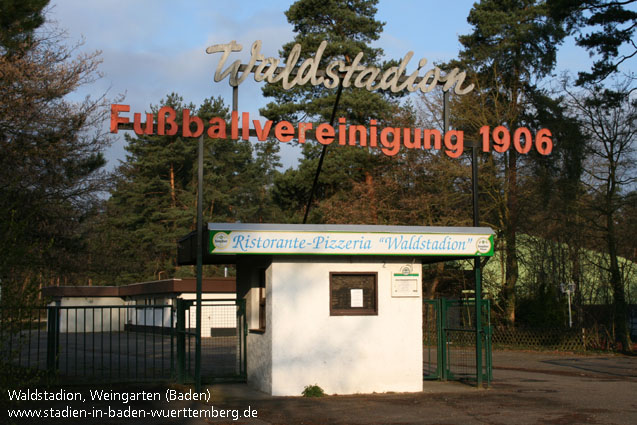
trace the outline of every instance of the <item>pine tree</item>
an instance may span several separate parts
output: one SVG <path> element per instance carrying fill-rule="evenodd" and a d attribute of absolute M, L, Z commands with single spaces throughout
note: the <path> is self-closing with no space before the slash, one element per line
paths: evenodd
<path fill-rule="evenodd" d="M 27 51 L 32 45 L 34 41 L 33 32 L 45 22 L 44 11 L 50 0 L 0 0 L 0 54 L 5 55 L 12 55 Z"/>
<path fill-rule="evenodd" d="M 542 0 L 486 0 L 475 4 L 469 14 L 468 21 L 472 26 L 472 33 L 460 37 L 461 44 L 460 61 L 463 67 L 473 70 L 473 80 L 479 87 L 469 95 L 462 97 L 453 107 L 459 117 L 458 125 L 477 137 L 479 128 L 486 125 L 492 128 L 502 124 L 512 130 L 524 125 L 524 111 L 531 106 L 531 97 L 536 90 L 534 84 L 552 70 L 555 64 L 557 48 L 565 34 L 561 27 L 548 17 L 548 8 Z M 518 277 L 517 238 L 521 221 L 524 200 L 522 158 L 513 148 L 501 155 L 489 155 L 481 169 L 492 177 L 482 187 L 482 191 L 490 194 L 496 207 L 493 211 L 494 215 L 489 218 L 500 232 L 504 240 L 505 277 L 500 296 L 506 319 L 510 323 L 515 322 L 515 288 Z"/>
<path fill-rule="evenodd" d="M 114 280 L 119 283 L 123 283 L 193 274 L 191 269 L 178 270 L 176 263 L 177 240 L 195 229 L 195 218 L 197 191 L 197 140 L 174 136 L 145 135 L 135 136 L 127 135 L 127 160 L 118 168 L 116 183 L 106 204 L 106 218 L 101 231 L 112 250 L 106 259 L 111 264 L 119 264 L 118 268 L 101 277 L 102 281 Z M 278 160 L 277 145 L 265 143 L 258 145 L 256 152 L 249 141 L 226 139 L 212 139 L 204 137 L 204 222 L 235 222 L 270 221 L 276 213 L 269 196 L 268 185 L 273 181 Z M 198 107 L 192 104 L 185 104 L 181 97 L 173 93 L 151 108 L 155 115 L 161 106 L 169 106 L 177 112 L 177 123 L 181 125 L 182 110 L 187 109 L 207 123 L 214 116 L 229 120 L 228 109 L 220 98 L 208 98 Z M 99 250 L 99 243 L 93 248 Z"/>
<path fill-rule="evenodd" d="M 296 34 L 293 41 L 284 45 L 279 54 L 285 59 L 296 42 L 302 46 L 301 60 L 314 53 L 322 41 L 327 41 L 327 47 L 322 58 L 321 67 L 333 60 L 342 60 L 349 64 L 360 51 L 364 53 L 362 65 L 378 65 L 383 50 L 370 46 L 378 38 L 384 24 L 375 19 L 377 0 L 331 0 L 327 1 L 311 0 L 298 0 L 287 10 L 286 15 Z M 295 87 L 290 90 L 283 90 L 280 84 L 266 85 L 262 94 L 275 99 L 259 112 L 264 116 L 275 121 L 330 121 L 337 95 L 337 89 L 327 89 L 308 85 Z M 355 183 L 369 181 L 374 169 L 380 168 L 388 160 L 377 153 L 356 147 L 340 147 L 330 148 L 324 162 L 315 199 L 319 202 L 341 192 L 349 192 Z M 319 160 L 321 147 L 309 141 L 303 147 L 303 157 L 297 170 L 289 170 L 275 180 L 274 198 L 289 215 L 289 220 L 299 221 L 307 202 Z M 338 106 L 336 117 L 345 117 L 350 124 L 368 124 L 370 119 L 378 119 L 379 125 L 390 121 L 395 110 L 395 103 L 392 96 L 386 93 L 367 91 L 350 87 L 343 90 Z M 314 209 L 310 221 L 322 221 L 320 210 Z"/>
<path fill-rule="evenodd" d="M 617 73 L 621 64 L 637 56 L 637 47 L 633 39 L 637 26 L 637 10 L 630 10 L 628 6 L 637 4 L 637 0 L 626 0 L 622 1 L 608 0 L 548 0 L 548 4 L 550 8 L 551 16 L 559 22 L 564 24 L 566 29 L 573 34 L 577 34 L 576 43 L 598 57 L 593 64 L 590 71 L 582 71 L 578 73 L 577 85 L 598 84 L 611 75 Z M 619 49 L 626 48 L 626 54 Z"/>

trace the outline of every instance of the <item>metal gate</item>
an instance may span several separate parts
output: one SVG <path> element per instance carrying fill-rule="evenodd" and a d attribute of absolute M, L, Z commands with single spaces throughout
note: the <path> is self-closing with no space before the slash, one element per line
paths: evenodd
<path fill-rule="evenodd" d="M 442 379 L 444 359 L 441 338 L 442 331 L 441 304 L 441 299 L 423 300 L 423 361 L 424 379 L 429 380 Z"/>
<path fill-rule="evenodd" d="M 208 300 L 202 301 L 201 311 L 201 377 L 202 383 L 208 383 L 216 381 L 246 381 L 246 347 L 247 325 L 245 313 L 245 300 L 230 300 Z M 176 343 L 177 351 L 177 381 L 181 383 L 194 382 L 195 372 L 196 317 L 196 308 L 195 301 L 187 300 L 178 300 L 176 328 L 177 339 Z"/>
<path fill-rule="evenodd" d="M 477 373 L 482 373 L 482 379 L 489 384 L 492 378 L 491 330 L 490 321 L 490 300 L 482 300 L 482 317 L 483 329 L 480 336 L 482 340 L 482 351 L 479 357 L 476 352 L 475 299 L 452 300 L 444 299 L 424 300 L 423 309 L 423 363 L 424 379 L 477 381 Z M 480 368 L 476 367 L 477 358 L 481 363 Z"/>
<path fill-rule="evenodd" d="M 61 381 L 82 379 L 88 382 L 157 381 L 174 379 L 174 332 L 173 325 L 174 309 L 169 305 L 139 306 L 132 305 L 64 306 L 55 303 L 45 307 L 0 307 L 0 369 L 4 371 L 26 372 L 36 374 L 45 372 Z"/>
<path fill-rule="evenodd" d="M 15 374 L 27 371 L 31 373 L 46 373 L 62 381 L 81 378 L 88 382 L 165 381 L 192 382 L 194 377 L 195 353 L 195 312 L 194 301 L 177 299 L 177 306 L 158 305 L 61 306 L 56 303 L 46 307 L 0 307 L 0 373 Z M 230 300 L 204 301 L 202 305 L 202 379 L 208 382 L 219 379 L 230 380 L 246 380 L 246 337 L 245 300 Z"/>

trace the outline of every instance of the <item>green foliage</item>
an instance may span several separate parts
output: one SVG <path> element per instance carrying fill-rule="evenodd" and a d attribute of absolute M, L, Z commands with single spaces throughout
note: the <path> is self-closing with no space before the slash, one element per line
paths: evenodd
<path fill-rule="evenodd" d="M 637 54 L 637 47 L 633 41 L 633 37 L 637 28 L 637 11 L 629 9 L 630 5 L 637 4 L 636 0 L 619 1 L 611 0 L 550 0 L 546 3 L 550 6 L 551 16 L 558 22 L 564 25 L 571 34 L 577 34 L 576 42 L 598 58 L 593 64 L 590 71 L 578 72 L 577 85 L 597 84 L 613 74 L 619 72 L 619 66 Z M 620 49 L 626 48 L 626 54 Z"/>
<path fill-rule="evenodd" d="M 550 155 L 542 156 L 533 150 L 531 152 L 533 159 L 533 174 L 539 179 L 536 188 L 542 195 L 542 201 L 546 203 L 551 202 L 551 195 L 564 202 L 560 209 L 572 211 L 573 203 L 580 192 L 580 186 L 585 156 L 585 144 L 581 142 L 583 137 L 579 122 L 569 114 L 563 96 L 557 97 L 552 97 L 545 92 L 535 89 L 529 92 L 529 100 L 533 108 L 529 111 L 524 111 L 523 120 L 530 128 L 549 128 L 555 141 L 553 150 Z"/>
<path fill-rule="evenodd" d="M 542 77 L 548 74 L 555 66 L 557 47 L 566 34 L 562 28 L 548 17 L 548 9 L 545 2 L 536 0 L 487 0 L 475 4 L 466 20 L 473 26 L 473 32 L 459 37 L 463 48 L 459 57 L 466 63 L 475 63 L 482 73 L 489 72 L 490 67 L 497 67 L 506 87 L 513 88 L 519 86 L 520 82 L 527 80 L 533 75 Z"/>
<path fill-rule="evenodd" d="M 44 23 L 44 9 L 48 4 L 50 0 L 0 0 L 0 55 L 11 54 L 22 52 L 30 47 L 33 41 L 33 32 Z"/>
<path fill-rule="evenodd" d="M 354 1 L 336 0 L 325 1 L 298 0 L 285 13 L 296 34 L 292 41 L 284 45 L 279 55 L 285 59 L 295 43 L 302 45 L 301 60 L 313 54 L 324 39 L 328 41 L 320 67 L 333 60 L 340 60 L 349 64 L 360 51 L 364 53 L 361 64 L 379 66 L 378 60 L 382 53 L 381 49 L 371 47 L 372 42 L 378 39 L 384 24 L 375 18 L 377 0 L 358 0 Z M 329 121 L 332 116 L 337 96 L 337 89 L 329 89 L 307 85 L 295 87 L 291 90 L 283 90 L 280 83 L 264 86 L 263 95 L 275 99 L 259 112 L 273 121 L 288 120 L 293 122 L 304 121 Z M 357 148 L 338 147 L 329 151 L 325 158 L 314 199 L 320 202 L 335 195 L 350 192 L 357 183 L 363 182 L 372 170 L 382 169 L 388 160 L 379 153 Z M 308 200 L 322 148 L 309 141 L 303 147 L 303 156 L 297 170 L 289 170 L 274 181 L 273 195 L 277 205 L 287 212 L 286 221 L 300 221 Z M 381 126 L 393 121 L 398 105 L 393 96 L 387 93 L 373 92 L 351 88 L 344 88 L 334 117 L 345 117 L 349 124 L 368 124 L 370 119 L 376 119 Z M 325 218 L 320 209 L 313 209 L 309 222 L 324 222 Z"/>
<path fill-rule="evenodd" d="M 521 297 L 517 300 L 516 313 L 516 324 L 542 328 L 560 328 L 565 326 L 568 322 L 567 301 L 558 295 L 558 289 L 552 285 L 547 285 L 548 282 L 543 281 L 537 289 L 527 298 Z"/>
<path fill-rule="evenodd" d="M 324 391 L 321 387 L 316 384 L 312 385 L 309 385 L 305 386 L 303 392 L 302 390 L 302 395 L 305 397 L 324 397 L 325 395 Z"/>
<path fill-rule="evenodd" d="M 487 0 L 474 4 L 468 18 L 473 30 L 459 39 L 463 47 L 460 53 L 459 64 L 473 72 L 471 77 L 477 88 L 469 95 L 457 100 L 451 107 L 456 111 L 455 125 L 469 133 L 477 134 L 480 127 L 504 125 L 511 130 L 525 126 L 536 132 L 547 124 L 545 120 L 550 115 L 545 112 L 550 106 L 550 98 L 536 88 L 536 83 L 551 72 L 555 66 L 557 47 L 566 34 L 562 27 L 549 17 L 546 2 L 538 0 Z M 489 201 L 489 208 L 481 219 L 497 229 L 504 252 L 504 277 L 500 293 L 500 306 L 510 323 L 515 322 L 515 288 L 519 274 L 517 234 L 524 222 L 523 218 L 527 208 L 533 205 L 526 203 L 529 188 L 533 188 L 537 179 L 530 171 L 546 173 L 549 165 L 545 163 L 539 155 L 518 155 L 513 148 L 502 155 L 483 155 L 483 162 L 480 166 L 482 177 L 481 190 Z"/>
<path fill-rule="evenodd" d="M 184 274 L 184 270 L 177 270 L 176 261 L 177 240 L 195 229 L 197 178 L 197 140 L 173 136 L 127 136 L 127 159 L 118 169 L 111 195 L 105 205 L 106 217 L 99 222 L 100 228 L 93 249 L 96 255 L 105 250 L 110 254 L 105 257 L 113 263 L 101 267 L 104 274 L 100 281 L 114 283 L 119 282 L 126 283 L 170 277 Z M 271 143 L 260 143 L 254 148 L 250 142 L 230 139 L 211 139 L 206 137 L 204 141 L 204 222 L 259 222 L 276 220 L 277 211 L 272 205 L 268 189 L 277 174 L 275 168 L 278 163 L 278 146 Z M 185 103 L 179 95 L 172 93 L 151 109 L 156 112 L 162 105 L 176 109 L 179 126 L 183 109 L 188 109 L 207 123 L 213 116 L 229 120 L 228 110 L 220 98 L 206 99 L 199 107 Z M 190 276 L 193 272 L 187 267 L 185 274 Z"/>
<path fill-rule="evenodd" d="M 378 21 L 374 18 L 377 0 L 356 0 L 352 1 L 340 0 L 321 1 L 313 0 L 297 0 L 285 14 L 296 34 L 294 40 L 285 44 L 280 52 L 282 58 L 286 59 L 294 44 L 299 43 L 302 47 L 300 61 L 313 55 L 321 42 L 326 40 L 328 44 L 321 61 L 320 68 L 324 68 L 328 62 L 337 59 L 350 63 L 359 52 L 365 53 L 361 65 L 374 65 L 382 53 L 381 49 L 371 47 L 371 43 L 378 39 L 384 23 Z M 275 99 L 259 112 L 264 116 L 275 121 L 286 120 L 297 122 L 304 118 L 311 120 L 329 120 L 336 97 L 336 89 L 329 90 L 322 87 L 314 87 L 310 85 L 297 86 L 291 90 L 283 90 L 281 83 L 264 85 L 263 95 Z M 384 95 L 351 88 L 343 91 L 339 109 L 348 119 L 357 118 L 356 122 L 363 123 L 371 116 L 378 119 L 387 115 L 387 102 L 382 100 Z"/>
<path fill-rule="evenodd" d="M 470 33 L 459 37 L 463 48 L 456 64 L 467 70 L 476 90 L 461 98 L 452 96 L 452 127 L 465 131 L 465 141 L 475 138 L 481 125 L 551 129 L 554 145 L 552 155 L 482 154 L 479 159 L 481 221 L 495 229 L 497 253 L 484 270 L 485 285 L 500 302 L 493 309 L 506 321 L 512 319 L 534 326 L 564 324 L 566 302 L 557 288 L 564 281 L 578 285 L 573 304 L 610 303 L 618 293 L 616 322 L 623 321 L 618 307 L 635 300 L 634 265 L 636 246 L 637 200 L 634 190 L 634 128 L 630 127 L 619 161 L 595 137 L 612 133 L 568 109 L 564 93 L 548 93 L 541 83 L 553 71 L 558 47 L 566 34 L 578 34 L 578 43 L 600 58 L 578 81 L 589 86 L 616 72 L 631 54 L 620 54 L 633 40 L 637 12 L 627 10 L 636 0 L 617 3 L 609 0 L 486 0 L 476 2 L 469 15 Z M 176 240 L 195 228 L 197 141 L 174 136 L 127 136 L 127 157 L 109 181 L 109 199 L 97 199 L 108 178 L 100 171 L 105 161 L 101 152 L 109 140 L 99 131 L 103 110 L 100 102 L 69 103 L 67 95 L 94 78 L 98 59 L 96 55 L 78 56 L 57 37 L 37 38 L 47 0 L 0 0 L 0 235 L 0 273 L 3 303 L 36 302 L 39 284 L 118 284 L 193 274 L 192 267 L 176 267 Z M 459 226 L 471 224 L 470 167 L 466 156 L 451 160 L 441 152 L 406 150 L 390 158 L 370 149 L 340 146 L 328 149 L 309 222 Z M 303 145 L 299 166 L 279 173 L 278 141 L 205 140 L 204 220 L 220 222 L 301 222 L 323 146 L 310 141 Z M 313 55 L 322 40 L 329 41 L 320 68 L 333 59 L 348 62 L 363 51 L 363 64 L 385 68 L 391 64 L 381 62 L 382 50 L 373 46 L 385 24 L 375 19 L 377 0 L 298 0 L 285 12 L 296 36 L 278 52 L 285 61 L 294 43 L 302 44 L 301 60 Z M 262 93 L 271 100 L 261 113 L 274 121 L 326 122 L 332 117 L 337 90 L 307 85 L 284 91 L 280 84 L 267 84 Z M 348 124 L 368 124 L 375 118 L 380 126 L 414 126 L 416 113 L 410 105 L 388 92 L 370 92 L 350 87 L 344 89 L 334 116 L 347 118 Z M 627 102 L 630 86 L 615 91 L 598 89 L 596 95 L 578 99 L 590 117 L 617 118 L 615 128 L 634 123 L 634 102 Z M 188 104 L 178 94 L 170 94 L 151 110 L 167 105 L 177 110 L 178 122 L 185 107 L 207 122 L 213 116 L 228 120 L 228 109 L 219 98 L 206 99 L 201 105 Z M 471 285 L 470 276 L 454 264 L 430 269 L 431 295 L 452 293 Z M 604 194 L 604 178 L 613 175 L 623 179 L 607 186 L 613 191 Z M 435 111 L 441 100 L 432 92 L 427 98 Z M 418 126 L 436 128 L 437 114 Z M 211 266 L 204 274 L 221 272 Z M 307 386 L 306 391 L 321 390 L 319 386 Z"/>

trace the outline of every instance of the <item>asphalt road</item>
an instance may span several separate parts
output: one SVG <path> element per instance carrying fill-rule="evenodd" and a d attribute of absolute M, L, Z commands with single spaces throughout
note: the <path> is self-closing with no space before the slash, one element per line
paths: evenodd
<path fill-rule="evenodd" d="M 496 351 L 494 355 L 494 381 L 489 389 L 479 389 L 455 382 L 424 382 L 423 393 L 337 396 L 318 399 L 258 397 L 256 393 L 243 393 L 230 386 L 217 389 L 217 397 L 224 405 L 240 407 L 249 405 L 259 411 L 259 422 L 254 421 L 243 423 L 278 424 L 455 424 L 459 425 L 482 424 L 539 424 L 618 424 L 637 425 L 637 358 L 618 355 L 584 355 L 549 353 Z"/>
<path fill-rule="evenodd" d="M 188 418 L 162 419 L 148 419 L 102 418 L 98 420 L 56 419 L 37 420 L 40 425 L 77 423 L 122 424 L 303 424 L 308 425 L 339 424 L 455 424 L 460 425 L 483 424 L 609 424 L 637 425 L 637 357 L 604 354 L 586 355 L 551 353 L 496 351 L 493 356 L 494 378 L 491 388 L 479 389 L 457 382 L 424 382 L 422 392 L 415 393 L 332 396 L 311 399 L 300 397 L 271 397 L 251 389 L 246 384 L 221 384 L 210 386 L 211 401 L 207 402 L 185 400 L 169 403 L 148 401 L 127 403 L 135 409 L 216 409 L 217 419 Z M 127 385 L 113 388 L 115 392 L 141 390 L 163 393 L 167 387 Z M 22 402 L 20 408 L 56 406 L 56 403 L 42 403 Z M 109 404 L 117 407 L 117 403 L 103 401 L 91 403 L 91 409 L 105 409 Z M 77 408 L 86 407 L 86 403 L 57 403 L 58 408 L 70 404 Z M 91 388 L 79 386 L 73 390 L 87 392 Z M 248 419 L 240 417 L 247 412 L 254 416 Z M 183 393 L 188 387 L 172 387 Z M 18 423 L 34 423 L 33 419 Z M 237 412 L 237 420 L 231 415 Z"/>

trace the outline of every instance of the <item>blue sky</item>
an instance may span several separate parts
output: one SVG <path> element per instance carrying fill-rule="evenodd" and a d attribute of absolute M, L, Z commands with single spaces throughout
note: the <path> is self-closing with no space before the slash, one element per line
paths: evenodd
<path fill-rule="evenodd" d="M 293 0 L 236 0 L 232 1 L 204 0 L 173 1 L 163 0 L 120 0 L 98 1 L 76 0 L 52 0 L 49 18 L 55 20 L 59 27 L 67 30 L 70 42 L 84 39 L 83 51 L 102 51 L 101 79 L 82 90 L 78 95 L 100 95 L 107 91 L 110 98 L 125 94 L 124 103 L 131 105 L 131 111 L 143 112 L 171 92 L 177 92 L 188 102 L 199 103 L 209 96 L 222 96 L 230 106 L 232 91 L 226 80 L 215 84 L 212 78 L 219 56 L 204 53 L 207 46 L 235 40 L 245 48 L 238 57 L 247 62 L 251 43 L 258 39 L 263 40 L 263 54 L 275 57 L 281 45 L 293 39 L 293 31 L 284 14 Z M 425 56 L 430 63 L 455 58 L 460 47 L 458 36 L 470 32 L 466 19 L 474 0 L 379 0 L 377 18 L 386 23 L 382 34 L 375 47 L 383 48 L 387 59 L 401 59 L 407 51 L 414 51 L 414 61 Z M 239 88 L 239 110 L 255 114 L 267 101 L 261 96 L 260 85 L 249 78 Z M 591 66 L 586 51 L 572 47 L 572 41 L 560 50 L 558 69 L 577 71 Z M 116 137 L 107 155 L 111 169 L 125 156 L 123 137 Z M 294 165 L 297 151 L 292 145 L 282 145 L 282 158 L 285 167 Z"/>

